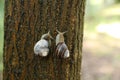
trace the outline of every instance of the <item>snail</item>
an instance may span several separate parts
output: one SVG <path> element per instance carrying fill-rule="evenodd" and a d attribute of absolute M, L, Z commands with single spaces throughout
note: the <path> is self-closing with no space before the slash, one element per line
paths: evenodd
<path fill-rule="evenodd" d="M 58 33 L 56 37 L 56 51 L 55 52 L 58 57 L 64 58 L 68 58 L 70 55 L 68 48 L 64 41 L 64 33 L 68 32 L 67 31 L 63 32 L 61 32 L 57 30 L 56 30 Z"/>
<path fill-rule="evenodd" d="M 49 52 L 49 48 L 51 45 L 51 39 L 53 39 L 51 35 L 50 36 L 50 31 L 47 33 L 42 35 L 40 40 L 35 44 L 34 48 L 34 52 L 35 54 L 43 57 L 47 56 Z"/>

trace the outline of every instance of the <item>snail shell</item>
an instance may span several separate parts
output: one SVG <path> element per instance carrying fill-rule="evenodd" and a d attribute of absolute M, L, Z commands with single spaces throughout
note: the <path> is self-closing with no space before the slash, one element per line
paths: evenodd
<path fill-rule="evenodd" d="M 61 42 L 57 44 L 56 49 L 56 55 L 62 58 L 68 58 L 70 56 L 68 48 L 64 42 Z"/>
<path fill-rule="evenodd" d="M 41 39 L 35 44 L 34 49 L 34 53 L 37 55 L 43 56 L 43 57 L 47 56 L 49 52 L 49 48 L 51 45 L 51 40 L 49 39 L 52 39 L 52 35 L 51 37 L 50 32 L 47 33 L 42 35 Z"/>
<path fill-rule="evenodd" d="M 36 43 L 34 47 L 34 53 L 37 55 L 43 56 L 44 57 L 48 55 L 49 51 L 48 45 L 48 41 L 47 41 L 43 39 L 42 39 Z"/>
<path fill-rule="evenodd" d="M 61 32 L 57 30 L 58 33 L 56 37 L 56 51 L 55 52 L 58 57 L 64 58 L 68 58 L 70 55 L 68 48 L 64 41 L 64 35 L 63 37 L 64 33 L 66 33 L 66 31 L 64 32 Z"/>

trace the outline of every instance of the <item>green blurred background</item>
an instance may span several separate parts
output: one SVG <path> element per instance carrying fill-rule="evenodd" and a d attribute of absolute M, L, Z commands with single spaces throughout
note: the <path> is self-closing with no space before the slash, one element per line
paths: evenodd
<path fill-rule="evenodd" d="M 3 28 L 4 14 L 4 0 L 0 0 L 0 80 L 2 80 L 2 76 L 3 64 L 3 55 L 2 57 L 3 51 L 3 39 L 4 33 L 3 35 L 4 31 Z"/>
<path fill-rule="evenodd" d="M 86 0 L 86 10 L 84 28 L 84 33 L 83 48 L 82 73 L 82 80 L 120 80 L 120 43 L 120 0 Z"/>
<path fill-rule="evenodd" d="M 3 32 L 3 26 L 4 14 L 4 0 L 0 0 L 0 73 L 2 71 L 3 67 L 3 61 L 2 63 L 3 55 L 2 57 L 3 51 L 3 34 L 4 30 Z"/>
<path fill-rule="evenodd" d="M 86 0 L 86 10 L 84 28 L 84 33 L 83 48 L 82 73 L 82 80 L 120 80 L 120 42 L 120 0 Z M 2 60 L 3 48 L 3 35 L 4 31 L 3 29 L 4 11 L 4 0 L 0 0 L 0 44 L 0 74 L 2 74 L 3 66 Z M 0 80 L 2 80 L 2 76 L 0 76 Z"/>

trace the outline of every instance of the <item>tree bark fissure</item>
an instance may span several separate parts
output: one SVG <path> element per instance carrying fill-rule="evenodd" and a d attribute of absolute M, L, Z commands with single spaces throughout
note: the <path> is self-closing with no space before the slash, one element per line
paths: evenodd
<path fill-rule="evenodd" d="M 5 0 L 5 15 L 4 34 L 5 32 L 4 39 L 4 53 L 3 55 L 4 61 L 3 80 L 80 80 L 81 70 L 82 47 L 83 27 L 84 18 L 84 14 L 85 0 L 34 0 Z M 60 30 L 61 31 L 69 31 L 64 35 L 65 37 L 65 43 L 67 44 L 70 51 L 70 58 L 66 59 L 61 59 L 56 57 L 55 54 L 55 42 L 53 39 L 49 54 L 47 57 L 43 58 L 39 56 L 35 56 L 33 50 L 33 48 L 36 42 L 41 38 L 42 34 L 43 34 L 50 30 L 53 37 L 55 38 L 56 34 L 57 34 L 56 29 Z"/>

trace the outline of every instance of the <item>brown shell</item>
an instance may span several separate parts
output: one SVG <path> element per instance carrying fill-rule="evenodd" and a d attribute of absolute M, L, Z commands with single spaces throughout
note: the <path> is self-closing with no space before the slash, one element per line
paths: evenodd
<path fill-rule="evenodd" d="M 58 57 L 63 58 L 66 50 L 68 49 L 65 43 L 63 42 L 61 42 L 57 44 L 56 48 L 56 52 L 55 52 Z"/>

